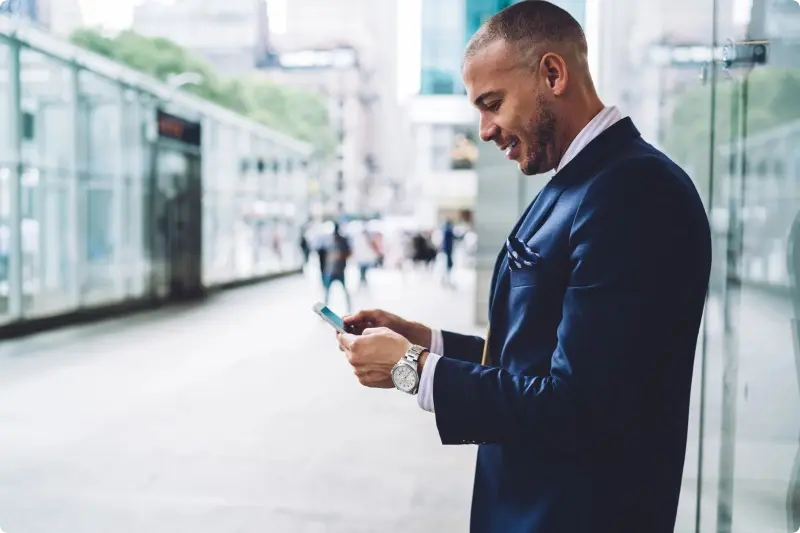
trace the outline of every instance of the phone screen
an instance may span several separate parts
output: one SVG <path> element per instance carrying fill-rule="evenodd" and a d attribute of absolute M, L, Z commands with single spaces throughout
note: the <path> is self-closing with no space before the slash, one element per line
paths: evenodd
<path fill-rule="evenodd" d="M 342 318 L 337 315 L 333 312 L 326 306 L 320 309 L 320 313 L 329 319 L 341 329 L 345 331 L 345 327 Z"/>

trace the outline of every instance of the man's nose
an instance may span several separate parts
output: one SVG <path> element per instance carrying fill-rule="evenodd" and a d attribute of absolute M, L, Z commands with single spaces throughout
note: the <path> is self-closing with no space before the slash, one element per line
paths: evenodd
<path fill-rule="evenodd" d="M 492 122 L 481 116 L 479 128 L 479 133 L 480 137 L 483 142 L 488 142 L 495 138 L 498 132 L 497 126 Z"/>

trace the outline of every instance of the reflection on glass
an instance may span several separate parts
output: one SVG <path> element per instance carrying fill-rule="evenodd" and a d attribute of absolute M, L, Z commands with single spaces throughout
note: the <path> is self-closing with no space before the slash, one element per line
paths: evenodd
<path fill-rule="evenodd" d="M 68 65 L 28 49 L 22 49 L 20 53 L 21 103 L 21 149 L 22 171 L 20 178 L 20 193 L 23 313 L 27 316 L 47 314 L 70 308 L 76 280 L 74 248 L 66 230 L 71 227 L 70 199 L 76 185 L 74 171 L 75 157 L 72 78 L 72 72 Z"/>
<path fill-rule="evenodd" d="M 119 262 L 121 239 L 122 160 L 122 97 L 119 85 L 87 71 L 81 71 L 79 77 L 79 120 L 82 127 L 79 131 L 79 146 L 80 196 L 83 208 L 79 214 L 82 216 L 83 258 L 86 270 L 82 294 L 83 301 L 92 304 L 118 299 L 121 295 L 121 266 Z"/>
<path fill-rule="evenodd" d="M 755 0 L 745 11 L 729 2 L 717 0 L 716 23 L 721 32 L 718 45 L 725 45 L 732 61 L 703 66 L 704 77 L 696 83 L 688 82 L 673 97 L 660 88 L 659 100 L 669 102 L 671 123 L 653 122 L 666 150 L 694 176 L 709 209 L 714 241 L 714 261 L 704 328 L 703 373 L 695 378 L 702 383 L 703 422 L 700 426 L 700 397 L 696 386 L 683 503 L 696 499 L 700 506 L 693 510 L 701 532 L 746 532 L 793 533 L 800 529 L 798 493 L 798 455 L 800 432 L 800 390 L 798 386 L 797 348 L 791 327 L 795 311 L 791 291 L 795 267 L 789 259 L 791 230 L 800 210 L 800 35 L 800 5 L 791 0 Z M 697 468 L 701 456 L 692 457 L 692 436 L 701 440 L 702 464 Z M 661 72 L 660 81 L 674 79 L 673 74 Z M 692 527 L 687 517 L 685 531 Z"/>
<path fill-rule="evenodd" d="M 792 292 L 793 309 L 792 332 L 795 350 L 794 357 L 797 383 L 800 391 L 800 210 L 798 210 L 789 235 L 788 267 Z M 791 475 L 788 486 L 787 505 L 787 518 L 789 530 L 800 530 L 800 447 L 798 447 L 795 457 Z"/>
<path fill-rule="evenodd" d="M 9 83 L 0 83 L 0 322 L 2 322 L 9 311 L 10 223 L 10 182 L 14 160 L 10 138 L 11 128 L 2 126 L 10 124 L 12 117 L 10 87 Z M 10 61 L 8 44 L 0 40 L 0 79 L 10 79 L 9 72 Z"/>
<path fill-rule="evenodd" d="M 795 38 L 779 29 L 800 23 L 800 6 L 796 2 L 775 0 L 754 0 L 747 21 L 730 35 L 729 46 L 735 47 L 737 60 L 719 76 L 716 106 L 715 203 L 723 213 L 724 226 L 717 234 L 725 249 L 721 286 L 725 289 L 718 303 L 723 330 L 720 342 L 723 355 L 721 367 L 708 378 L 721 380 L 719 442 L 705 442 L 709 461 L 718 460 L 717 530 L 726 531 L 796 532 L 800 527 L 797 518 L 797 457 L 800 435 L 800 405 L 794 340 L 791 331 L 793 310 L 788 259 L 790 230 L 800 208 L 797 192 L 800 187 L 797 158 L 800 148 L 800 49 Z M 768 50 L 766 65 L 758 52 L 763 46 Z"/>
<path fill-rule="evenodd" d="M 147 271 L 145 222 L 147 183 L 149 172 L 146 155 L 150 151 L 144 135 L 150 114 L 143 104 L 141 94 L 129 89 L 124 95 L 123 118 L 122 173 L 123 177 L 120 219 L 122 223 L 120 228 L 119 261 L 125 297 L 139 297 L 145 295 L 146 287 Z"/>

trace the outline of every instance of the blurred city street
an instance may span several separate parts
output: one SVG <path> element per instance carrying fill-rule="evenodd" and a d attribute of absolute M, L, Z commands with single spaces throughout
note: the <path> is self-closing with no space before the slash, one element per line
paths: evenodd
<path fill-rule="evenodd" d="M 427 532 L 467 531 L 475 447 L 441 447 L 432 415 L 419 410 L 416 399 L 392 390 L 362 389 L 338 349 L 331 329 L 310 311 L 321 292 L 316 273 L 216 294 L 204 303 L 179 306 L 88 326 L 56 331 L 2 344 L 0 351 L 0 528 L 9 533 L 74 533 L 275 532 Z M 442 290 L 435 276 L 425 273 L 401 274 L 377 270 L 371 273 L 371 292 L 353 292 L 354 307 L 382 306 L 411 318 L 469 332 L 472 321 L 472 275 L 462 271 L 457 276 L 458 290 Z M 343 301 L 334 287 L 330 307 L 342 313 Z"/>
<path fill-rule="evenodd" d="M 513 7 L 523 0 L 229 0 L 0 0 L 0 533 L 444 533 L 469 531 L 476 446 L 441 446 L 434 417 L 401 391 L 363 389 L 337 346 L 333 329 L 311 311 L 325 297 L 319 267 L 325 269 L 332 311 L 345 315 L 349 306 L 339 283 L 346 272 L 353 310 L 378 307 L 441 328 L 481 335 L 473 314 L 486 312 L 493 263 L 522 212 L 559 171 L 611 126 L 603 117 L 629 118 L 642 138 L 688 173 L 708 213 L 713 247 L 709 294 L 693 373 L 686 457 L 675 533 L 800 533 L 800 3 L 790 0 L 640 2 L 632 0 L 552 0 Z M 496 102 L 474 98 L 483 55 L 464 51 L 484 22 L 509 7 L 512 20 L 525 10 L 559 13 L 561 24 L 514 23 L 517 28 L 567 28 L 582 57 L 558 107 L 514 97 L 514 83 L 493 79 Z M 572 252 L 580 202 L 570 232 L 550 232 L 554 243 L 566 237 Z M 562 39 L 525 31 L 533 48 Z M 691 262 L 701 259 L 675 241 L 668 251 Z M 639 370 L 649 381 L 652 355 L 645 345 Z M 583 112 L 571 103 L 575 94 L 593 99 Z M 360 272 L 374 267 L 367 287 L 359 287 Z M 531 165 L 538 145 L 549 165 Z M 642 486 L 660 482 L 642 469 Z M 533 126 L 547 118 L 548 138 Z M 553 204 L 546 215 L 571 216 Z M 623 155 L 616 143 L 606 156 Z"/>

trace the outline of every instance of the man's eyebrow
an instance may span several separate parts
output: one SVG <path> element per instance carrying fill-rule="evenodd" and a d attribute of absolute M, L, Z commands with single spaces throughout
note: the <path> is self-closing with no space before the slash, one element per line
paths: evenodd
<path fill-rule="evenodd" d="M 491 91 L 484 93 L 479 96 L 474 100 L 474 106 L 479 107 L 486 108 L 485 100 L 491 97 L 496 96 L 501 96 L 501 91 Z"/>

